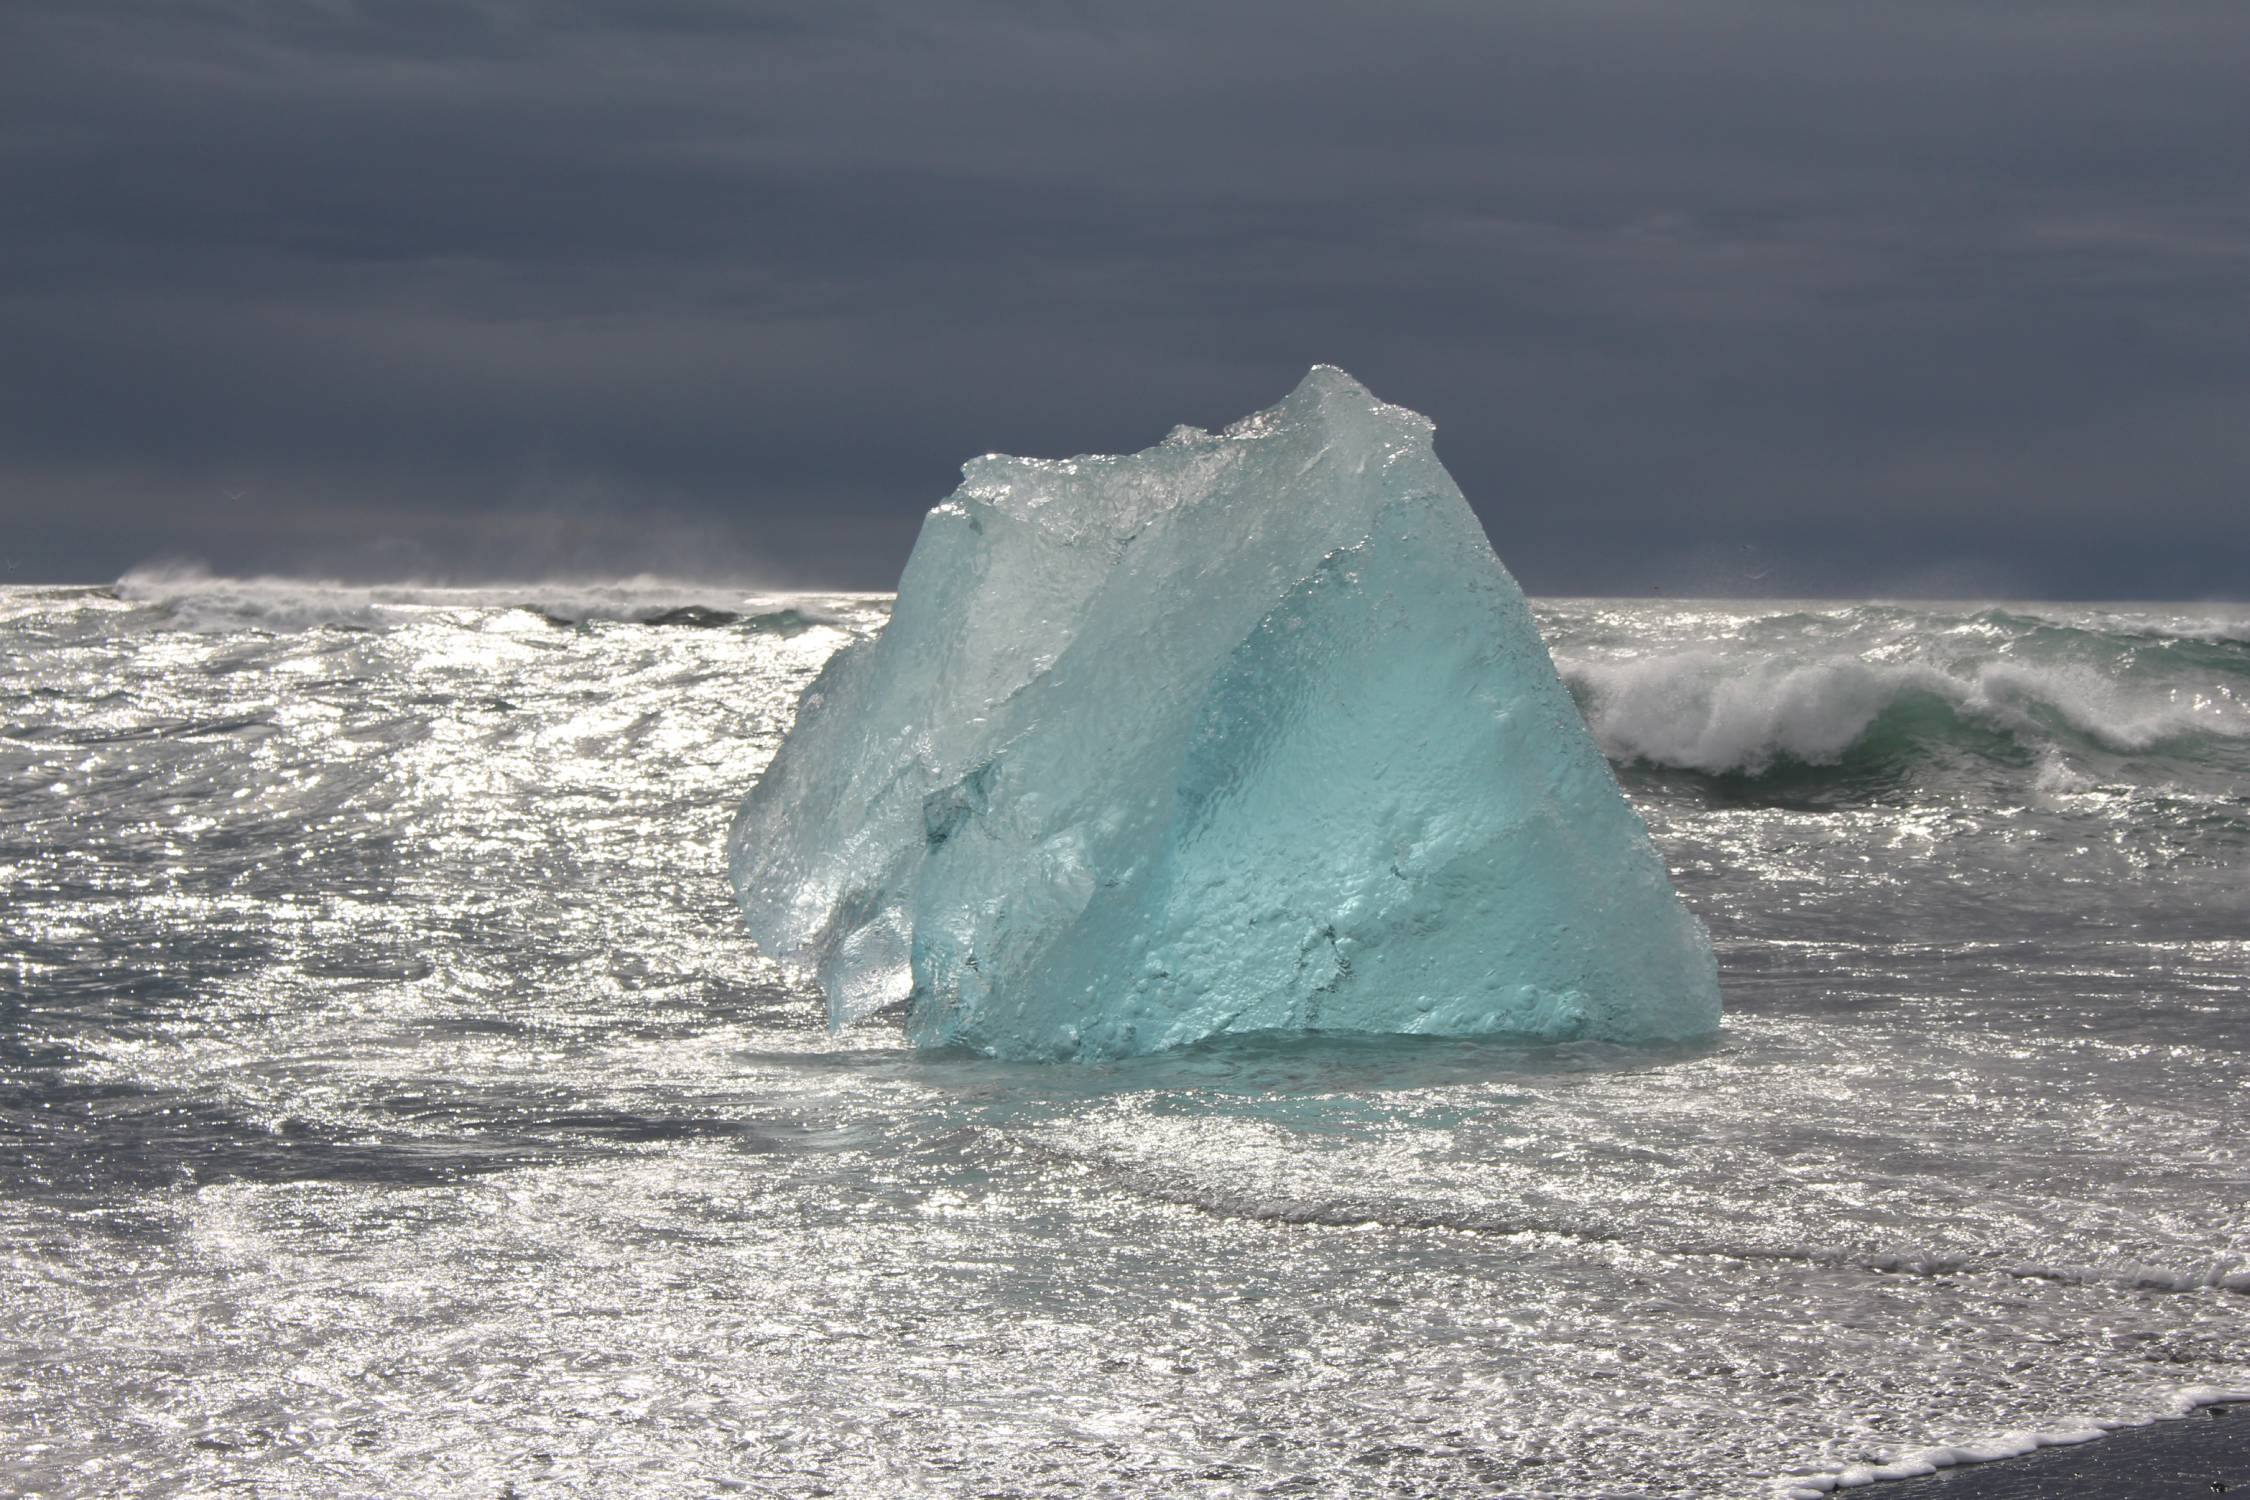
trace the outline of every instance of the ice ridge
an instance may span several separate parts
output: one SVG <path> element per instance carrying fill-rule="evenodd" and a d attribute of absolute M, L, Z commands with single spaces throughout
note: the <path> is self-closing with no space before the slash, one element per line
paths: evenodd
<path fill-rule="evenodd" d="M 1228 1031 L 1330 1031 L 1645 1040 L 1691 1038 L 1717 1025 L 1719 997 L 1712 951 L 1561 685 L 1523 598 L 1434 452 L 1429 420 L 1376 399 L 1342 370 L 1321 366 L 1281 403 L 1215 434 L 1184 427 L 1144 453 L 1053 461 L 987 455 L 926 519 L 885 630 L 838 653 L 806 693 L 791 732 L 732 824 L 729 869 L 752 935 L 769 954 L 818 978 L 838 1027 L 902 1002 L 914 1040 L 1016 1057 L 1111 1057 L 1159 1051 Z"/>

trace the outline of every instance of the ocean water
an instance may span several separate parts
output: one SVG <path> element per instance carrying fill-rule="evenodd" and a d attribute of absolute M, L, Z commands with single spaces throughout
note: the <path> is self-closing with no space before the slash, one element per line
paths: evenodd
<path fill-rule="evenodd" d="M 0 590 L 0 1492 L 33 1496 L 1771 1496 L 2168 1415 L 2250 1380 L 2250 607 L 1547 601 L 1539 616 L 1567 680 L 1719 950 L 1729 1015 L 1718 1039 L 1694 1048 L 1244 1041 L 1113 1066 L 1024 1066 L 907 1051 L 883 1020 L 841 1034 L 743 939 L 721 867 L 723 830 L 825 656 L 885 618 L 882 597 L 759 597 L 661 584 L 389 591 L 147 575 L 109 588 Z"/>

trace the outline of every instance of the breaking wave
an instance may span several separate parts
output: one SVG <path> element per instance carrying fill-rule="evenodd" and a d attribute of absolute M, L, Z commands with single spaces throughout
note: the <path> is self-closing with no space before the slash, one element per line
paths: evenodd
<path fill-rule="evenodd" d="M 1948 748 L 2000 759 L 2027 759 L 2049 749 L 2084 747 L 2126 756 L 2191 748 L 2199 738 L 2250 738 L 2250 710 L 2237 698 L 2179 691 L 2137 692 L 2086 667 L 2030 667 L 1998 660 L 1955 670 L 1923 662 L 1873 663 L 1847 658 L 1800 662 L 1774 656 L 1746 661 L 1710 652 L 1686 652 L 1627 661 L 1564 664 L 1563 671 L 1605 753 L 1613 760 L 1720 775 L 1762 776 L 1780 765 L 1833 766 L 1866 761 L 1893 762 Z"/>
<path fill-rule="evenodd" d="M 2250 621 L 2235 613 L 2054 607 L 1716 605 L 1665 615 L 1663 630 L 1652 630 L 1631 608 L 1588 604 L 1547 606 L 1542 613 L 1557 664 L 1606 756 L 1640 775 L 1678 773 L 1725 782 L 1851 789 L 1963 773 L 2051 792 L 2081 790 L 2103 781 L 2215 791 L 2250 773 Z"/>
<path fill-rule="evenodd" d="M 466 585 L 414 583 L 360 584 L 269 576 L 234 578 L 183 568 L 145 568 L 127 573 L 110 590 L 119 601 L 156 610 L 170 627 L 206 633 L 249 630 L 279 635 L 320 628 L 384 630 L 437 611 L 525 610 L 561 627 L 608 622 L 663 626 L 736 627 L 788 633 L 821 625 L 855 626 L 873 599 L 864 596 L 781 594 L 728 585 L 645 576 L 613 580 L 564 580 Z"/>

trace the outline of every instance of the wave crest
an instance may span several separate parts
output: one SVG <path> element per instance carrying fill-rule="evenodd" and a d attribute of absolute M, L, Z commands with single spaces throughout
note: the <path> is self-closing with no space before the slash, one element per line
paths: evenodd
<path fill-rule="evenodd" d="M 432 611 L 528 610 L 561 627 L 603 622 L 652 625 L 737 626 L 786 632 L 830 624 L 851 628 L 865 624 L 867 597 L 770 594 L 734 586 L 643 576 L 614 580 L 560 580 L 464 585 L 407 582 L 368 584 L 269 576 L 223 577 L 194 568 L 154 567 L 129 571 L 110 590 L 120 601 L 160 609 L 174 627 L 208 633 L 247 631 L 281 635 L 320 627 L 379 631 Z"/>
<path fill-rule="evenodd" d="M 2051 749 L 2093 748 L 2126 755 L 2147 753 L 2200 737 L 2250 738 L 2250 707 L 2228 693 L 2133 687 L 2091 667 L 1988 660 L 1957 669 L 1926 661 L 1876 662 L 1841 656 L 1813 659 L 1691 650 L 1602 661 L 1558 659 L 1558 665 L 1610 760 L 1717 775 L 1761 776 L 1784 764 L 1834 766 L 1870 757 L 1891 762 L 1944 746 L 2018 761 Z"/>

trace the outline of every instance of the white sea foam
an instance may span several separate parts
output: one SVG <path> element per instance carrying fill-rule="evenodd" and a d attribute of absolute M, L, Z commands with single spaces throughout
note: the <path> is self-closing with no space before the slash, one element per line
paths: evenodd
<path fill-rule="evenodd" d="M 1833 766 L 1866 737 L 1884 713 L 1922 698 L 1967 723 L 2010 736 L 2032 749 L 2051 742 L 2060 730 L 2117 753 L 2137 753 L 2192 734 L 2250 738 L 2250 706 L 2217 687 L 2200 693 L 2172 685 L 2135 689 L 2088 665 L 2019 663 L 1999 658 L 1959 667 L 1922 660 L 1878 661 L 1837 654 L 1810 659 L 1780 654 L 1692 650 L 1636 657 L 1559 660 L 1558 665 L 1580 700 L 1590 726 L 1609 758 L 1716 774 L 1760 774 L 1782 760 Z"/>
<path fill-rule="evenodd" d="M 1885 1462 L 1842 1465 L 1828 1471 L 1788 1476 L 1773 1482 L 1775 1500 L 1816 1500 L 1835 1491 L 1865 1486 L 1883 1480 L 1923 1477 L 1943 1469 L 2021 1457 L 2043 1447 L 2070 1446 L 2094 1441 L 2121 1429 L 2150 1423 L 2104 1421 L 2057 1428 L 2012 1430 L 1966 1442 L 1925 1447 Z M 2185 1386 L 2172 1394 L 2168 1409 L 2153 1420 L 2164 1421 L 2182 1419 L 2205 1407 L 2250 1400 L 2250 1390 L 2207 1385 Z"/>
<path fill-rule="evenodd" d="M 813 595 L 777 593 L 738 585 L 643 575 L 622 579 L 588 580 L 562 579 L 459 584 L 413 582 L 359 583 L 271 576 L 225 577 L 194 568 L 152 567 L 130 571 L 113 586 L 118 599 L 163 608 L 178 627 L 208 633 L 247 629 L 279 634 L 325 626 L 377 630 L 432 612 L 522 608 L 565 622 L 646 622 L 697 610 L 740 618 L 791 613 L 813 623 L 842 623 L 885 596 L 841 594 Z"/>
<path fill-rule="evenodd" d="M 2184 640 L 2225 644 L 2250 643 L 2250 611 L 2239 605 L 2214 604 L 2200 607 L 2117 607 L 2072 609 L 2048 606 L 2024 606 L 2020 611 L 2024 616 L 2059 628 L 2141 635 L 2157 641 Z"/>

